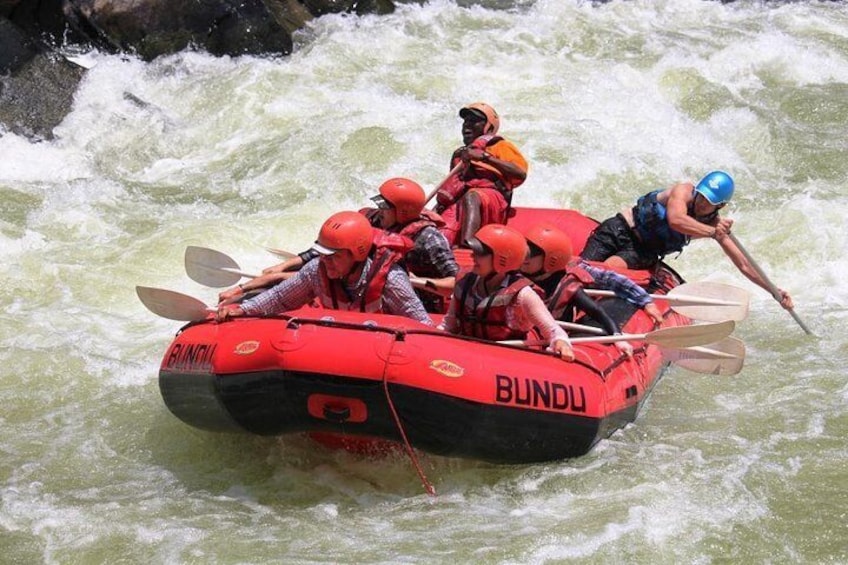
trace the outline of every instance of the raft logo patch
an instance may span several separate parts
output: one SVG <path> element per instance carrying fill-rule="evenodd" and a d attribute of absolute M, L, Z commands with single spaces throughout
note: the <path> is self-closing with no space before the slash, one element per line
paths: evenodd
<path fill-rule="evenodd" d="M 239 355 L 249 355 L 253 353 L 259 349 L 260 345 L 260 341 L 246 341 L 240 343 L 236 345 L 234 350 L 234 354 Z"/>
<path fill-rule="evenodd" d="M 451 378 L 458 378 L 464 375 L 464 368 L 450 361 L 444 360 L 431 360 L 429 367 L 444 376 Z"/>

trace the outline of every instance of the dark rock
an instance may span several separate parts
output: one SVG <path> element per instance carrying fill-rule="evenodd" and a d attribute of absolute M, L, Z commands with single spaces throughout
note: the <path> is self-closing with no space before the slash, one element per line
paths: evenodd
<path fill-rule="evenodd" d="M 175 2 L 171 0 L 114 0 L 109 2 L 101 0 L 64 0 L 65 15 L 72 27 L 101 45 L 107 46 L 110 50 L 133 52 L 148 61 L 160 55 L 174 53 L 194 45 L 216 55 L 268 54 L 287 54 L 291 52 L 292 42 L 290 33 L 280 26 L 261 0 L 200 0 L 189 2 Z"/>
<path fill-rule="evenodd" d="M 0 17 L 8 18 L 11 13 L 22 0 L 0 0 Z"/>
<path fill-rule="evenodd" d="M 73 33 L 65 19 L 62 7 L 63 0 L 25 0 L 16 3 L 7 15 L 8 19 L 24 31 L 35 41 L 53 46 L 58 46 L 66 42 L 73 43 L 86 43 L 86 37 Z"/>
<path fill-rule="evenodd" d="M 86 70 L 52 53 L 43 52 L 36 54 L 17 69 L 13 75 L 0 77 L 0 124 L 9 131 L 35 139 L 51 139 L 53 135 L 52 131 L 64 118 L 72 107 L 74 94 Z"/>
<path fill-rule="evenodd" d="M 37 47 L 20 28 L 5 18 L 0 18 L 0 75 L 6 75 L 15 72 L 32 59 L 39 51 Z"/>
<path fill-rule="evenodd" d="M 277 23 L 290 34 L 302 28 L 306 23 L 314 18 L 314 17 L 304 5 L 297 0 L 262 0 Z"/>
<path fill-rule="evenodd" d="M 394 3 L 390 0 L 302 0 L 302 2 L 313 15 L 318 16 L 333 13 L 351 12 L 359 15 L 370 14 L 388 14 L 394 11 Z"/>

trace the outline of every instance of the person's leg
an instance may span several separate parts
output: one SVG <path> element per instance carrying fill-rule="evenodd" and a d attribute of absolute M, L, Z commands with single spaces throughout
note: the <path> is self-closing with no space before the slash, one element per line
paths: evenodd
<path fill-rule="evenodd" d="M 633 231 L 621 215 L 617 215 L 602 222 L 593 232 L 587 241 L 581 254 L 582 259 L 603 262 L 612 267 L 634 269 L 652 269 L 659 259 L 656 254 L 644 248 L 636 237 Z"/>
<path fill-rule="evenodd" d="M 623 258 L 617 255 L 612 255 L 604 260 L 603 263 L 608 266 L 615 269 L 628 269 L 630 268 L 627 261 Z"/>
<path fill-rule="evenodd" d="M 477 191 L 471 190 L 464 195 L 459 204 L 459 216 L 461 220 L 461 229 L 458 243 L 463 244 L 477 232 L 481 226 L 481 203 L 479 195 Z"/>
<path fill-rule="evenodd" d="M 590 235 L 580 255 L 584 260 L 602 262 L 617 252 L 621 246 L 621 242 L 619 237 L 620 229 L 619 220 L 616 216 L 605 220 L 599 225 L 595 229 Z"/>

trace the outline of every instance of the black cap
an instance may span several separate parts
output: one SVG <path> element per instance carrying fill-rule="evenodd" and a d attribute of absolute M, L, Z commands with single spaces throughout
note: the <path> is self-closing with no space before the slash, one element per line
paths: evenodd
<path fill-rule="evenodd" d="M 476 109 L 464 107 L 459 112 L 459 116 L 464 119 L 470 114 L 477 118 L 477 119 L 481 121 L 485 121 L 489 118 L 481 111 Z"/>
<path fill-rule="evenodd" d="M 391 203 L 386 200 L 382 195 L 377 195 L 370 198 L 374 203 L 378 209 L 390 209 L 393 207 Z"/>

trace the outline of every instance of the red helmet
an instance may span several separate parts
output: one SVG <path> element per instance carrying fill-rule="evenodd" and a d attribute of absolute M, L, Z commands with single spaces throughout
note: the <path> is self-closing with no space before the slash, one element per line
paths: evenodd
<path fill-rule="evenodd" d="M 486 118 L 486 123 L 483 134 L 494 134 L 498 131 L 500 123 L 499 117 L 494 108 L 487 104 L 482 102 L 478 102 L 469 104 L 460 109 L 459 116 L 464 119 L 469 112 Z"/>
<path fill-rule="evenodd" d="M 380 197 L 372 197 L 378 207 L 383 208 L 386 203 L 394 207 L 396 211 L 397 221 L 402 224 L 409 222 L 419 217 L 424 206 L 426 198 L 423 188 L 415 181 L 405 178 L 396 177 L 386 180 L 379 188 Z"/>
<path fill-rule="evenodd" d="M 568 235 L 551 224 L 543 223 L 534 225 L 526 231 L 525 236 L 528 241 L 542 250 L 544 254 L 543 269 L 545 273 L 557 272 L 565 269 L 573 254 L 572 244 Z"/>
<path fill-rule="evenodd" d="M 313 246 L 314 249 L 323 255 L 330 255 L 342 249 L 350 251 L 356 261 L 362 261 L 367 257 L 372 245 L 373 238 L 371 225 L 365 216 L 359 213 L 350 211 L 343 211 L 332 215 L 325 221 L 320 230 L 318 238 Z"/>
<path fill-rule="evenodd" d="M 501 224 L 488 224 L 477 231 L 473 237 L 466 242 L 471 249 L 478 253 L 491 251 L 493 258 L 493 268 L 496 273 L 504 273 L 520 269 L 528 254 L 528 248 L 526 240 L 523 235 L 514 229 Z"/>

